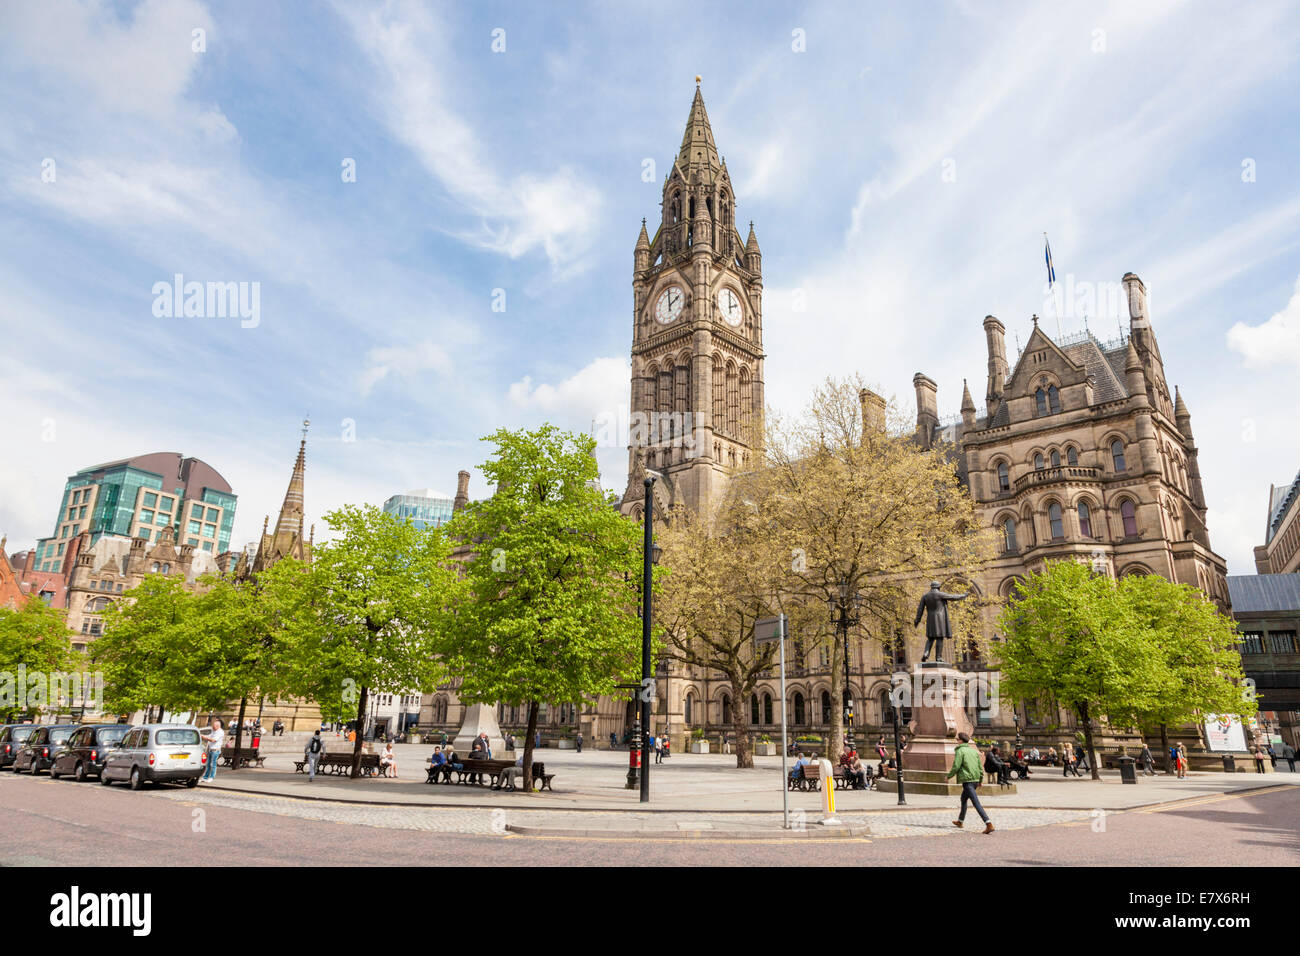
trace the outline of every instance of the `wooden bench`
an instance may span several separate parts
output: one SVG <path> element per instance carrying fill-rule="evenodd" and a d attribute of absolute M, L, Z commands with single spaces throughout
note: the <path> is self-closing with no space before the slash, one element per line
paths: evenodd
<path fill-rule="evenodd" d="M 847 773 L 846 768 L 836 767 L 833 776 L 835 788 L 841 790 L 853 790 L 853 782 Z M 863 777 L 865 784 L 865 789 L 870 790 L 877 789 L 876 784 L 877 779 L 871 766 L 863 764 Z"/>
<path fill-rule="evenodd" d="M 819 763 L 803 764 L 801 775 L 789 777 L 788 789 L 807 792 L 819 790 L 821 772 Z"/>
<path fill-rule="evenodd" d="M 262 767 L 265 759 L 257 748 L 245 747 L 239 749 L 239 767 L 247 767 L 254 763 L 258 768 Z M 218 763 L 222 766 L 233 767 L 234 761 L 234 747 L 222 749 Z"/>
<path fill-rule="evenodd" d="M 325 752 L 318 757 L 317 770 L 319 774 L 331 773 L 335 775 L 350 774 L 354 755 L 350 752 Z M 380 754 L 362 752 L 361 758 L 360 772 L 362 776 L 387 776 L 386 772 L 387 768 L 380 765 Z M 305 757 L 295 761 L 295 772 L 307 774 L 307 761 Z"/>

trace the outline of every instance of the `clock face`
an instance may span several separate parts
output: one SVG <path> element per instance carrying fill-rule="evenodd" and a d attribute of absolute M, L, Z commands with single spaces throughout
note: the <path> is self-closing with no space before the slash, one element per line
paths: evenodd
<path fill-rule="evenodd" d="M 734 327 L 739 327 L 743 318 L 743 313 L 740 299 L 730 287 L 724 287 L 718 292 L 717 301 L 721 315 L 727 323 Z"/>
<path fill-rule="evenodd" d="M 655 309 L 655 318 L 661 324 L 668 324 L 675 320 L 682 313 L 685 298 L 683 290 L 679 287 L 673 286 L 665 290 L 658 298 Z"/>

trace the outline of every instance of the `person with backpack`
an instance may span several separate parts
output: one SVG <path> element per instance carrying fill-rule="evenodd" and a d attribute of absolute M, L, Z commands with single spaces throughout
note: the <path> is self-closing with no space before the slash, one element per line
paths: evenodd
<path fill-rule="evenodd" d="M 323 754 L 325 747 L 318 728 L 306 745 L 304 753 L 308 767 L 308 774 L 309 782 L 314 781 L 319 760 Z"/>

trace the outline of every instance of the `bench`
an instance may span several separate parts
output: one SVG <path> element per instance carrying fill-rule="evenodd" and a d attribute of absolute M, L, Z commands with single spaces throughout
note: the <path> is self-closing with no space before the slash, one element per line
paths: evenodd
<path fill-rule="evenodd" d="M 254 763 L 258 768 L 262 767 L 265 759 L 257 748 L 246 747 L 239 750 L 239 767 L 247 767 Z M 222 749 L 219 760 L 220 766 L 233 767 L 235 754 L 234 747 Z"/>
<path fill-rule="evenodd" d="M 853 782 L 843 767 L 837 767 L 834 771 L 833 777 L 835 789 L 848 790 L 853 789 Z M 863 776 L 865 783 L 865 789 L 870 790 L 877 789 L 876 783 L 877 779 L 871 766 L 863 764 Z"/>
<path fill-rule="evenodd" d="M 788 789 L 806 792 L 814 792 L 819 790 L 821 776 L 820 763 L 804 764 L 801 774 L 789 778 Z"/>
<path fill-rule="evenodd" d="M 331 773 L 335 775 L 350 774 L 354 755 L 350 752 L 325 752 L 318 757 L 317 770 L 320 774 Z M 376 775 L 386 777 L 387 768 L 380 765 L 380 755 L 373 753 L 361 753 L 360 775 L 368 777 Z M 307 774 L 307 761 L 305 757 L 294 761 L 296 772 Z"/>

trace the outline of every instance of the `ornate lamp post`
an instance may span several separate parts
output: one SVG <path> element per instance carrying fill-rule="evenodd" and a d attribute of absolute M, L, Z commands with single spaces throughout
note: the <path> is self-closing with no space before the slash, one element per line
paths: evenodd
<path fill-rule="evenodd" d="M 630 743 L 629 766 L 626 789 L 634 789 L 639 782 L 640 802 L 649 802 L 648 764 L 646 746 L 651 724 L 652 696 L 650 692 L 654 678 L 651 659 L 652 607 L 652 567 L 658 563 L 662 549 L 653 541 L 653 485 L 659 474 L 647 468 L 644 480 L 644 530 L 642 600 L 642 681 L 638 690 L 641 703 Z"/>
<path fill-rule="evenodd" d="M 897 787 L 897 805 L 906 805 L 905 795 L 900 713 L 904 693 L 908 692 L 906 685 L 909 677 L 905 671 L 893 675 L 891 691 L 891 706 L 895 748 L 895 767 Z M 898 699 L 892 699 L 896 694 Z"/>
<path fill-rule="evenodd" d="M 860 622 L 861 597 L 853 586 L 852 582 L 846 579 L 836 583 L 837 595 L 829 599 L 831 623 L 842 633 L 844 652 L 844 672 L 843 709 L 845 729 L 845 749 L 853 749 L 853 701 L 850 689 L 850 659 L 849 630 Z"/>

